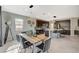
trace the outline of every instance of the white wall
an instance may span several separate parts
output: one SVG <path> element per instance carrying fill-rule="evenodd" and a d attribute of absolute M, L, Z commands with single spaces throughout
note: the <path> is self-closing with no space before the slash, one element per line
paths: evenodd
<path fill-rule="evenodd" d="M 5 37 L 5 30 L 6 30 L 6 25 L 5 24 L 6 21 L 8 21 L 10 27 L 10 26 L 13 33 L 17 33 L 15 32 L 15 25 L 14 25 L 15 21 L 14 21 L 14 18 L 13 15 L 7 12 L 2 12 L 2 38 L 4 42 L 4 37 Z M 8 34 L 8 40 L 7 41 L 12 40 L 12 37 L 10 31 L 9 31 L 9 34 Z M 13 36 L 16 39 L 15 35 Z M 10 30 L 10 29 L 9 29 Z"/>
<path fill-rule="evenodd" d="M 15 34 L 16 34 L 15 25 L 15 20 L 16 18 L 21 19 L 25 20 L 23 21 L 25 22 L 23 28 L 24 26 L 23 31 L 31 30 L 30 29 L 34 30 L 34 27 L 29 27 L 31 26 L 27 24 L 27 17 L 25 16 L 20 15 L 16 14 L 15 14 L 8 12 L 3 11 L 2 14 L 2 37 L 4 41 L 5 32 L 5 28 L 6 28 L 5 22 L 7 21 L 11 22 L 10 27 L 11 25 L 12 33 Z M 9 32 L 8 40 L 12 40 L 11 33 Z M 14 39 L 16 39 L 16 36 L 14 34 Z"/>
<path fill-rule="evenodd" d="M 24 20 L 23 28 L 24 26 L 23 31 L 25 31 L 31 30 L 36 31 L 34 29 L 36 25 L 36 19 L 34 18 L 26 17 L 27 20 Z M 28 25 L 28 20 L 34 21 L 35 25 L 34 23 L 32 26 L 29 24 Z"/>
<path fill-rule="evenodd" d="M 61 26 L 62 27 L 66 30 L 70 30 L 70 22 L 68 21 L 60 21 L 59 23 Z"/>
<path fill-rule="evenodd" d="M 5 37 L 5 30 L 6 30 L 6 26 L 5 23 L 6 21 L 11 20 L 11 15 L 6 14 L 6 13 L 2 12 L 2 40 L 3 40 L 3 42 L 4 42 L 4 37 Z M 10 35 L 9 36 L 10 39 L 12 39 L 11 34 L 9 33 Z M 4 43 L 3 44 L 4 44 Z"/>

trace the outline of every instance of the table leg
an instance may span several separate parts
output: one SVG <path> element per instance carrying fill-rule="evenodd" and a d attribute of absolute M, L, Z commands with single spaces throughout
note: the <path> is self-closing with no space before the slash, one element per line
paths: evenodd
<path fill-rule="evenodd" d="M 35 53 L 35 44 L 33 44 L 32 54 L 33 53 Z"/>

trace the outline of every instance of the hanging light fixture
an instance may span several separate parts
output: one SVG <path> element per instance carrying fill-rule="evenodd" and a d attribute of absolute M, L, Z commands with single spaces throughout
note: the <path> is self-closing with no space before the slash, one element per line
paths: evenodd
<path fill-rule="evenodd" d="M 29 8 L 33 8 L 33 5 L 30 5 Z"/>
<path fill-rule="evenodd" d="M 56 16 L 53 16 L 53 18 L 56 18 Z"/>

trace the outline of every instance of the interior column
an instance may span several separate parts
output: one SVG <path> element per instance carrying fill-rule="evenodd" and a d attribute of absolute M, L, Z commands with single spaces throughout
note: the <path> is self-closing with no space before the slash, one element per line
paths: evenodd
<path fill-rule="evenodd" d="M 74 30 L 76 29 L 78 21 L 77 23 L 78 18 L 77 20 L 77 18 L 72 18 L 74 19 L 70 19 L 70 24 L 71 36 L 74 36 Z"/>

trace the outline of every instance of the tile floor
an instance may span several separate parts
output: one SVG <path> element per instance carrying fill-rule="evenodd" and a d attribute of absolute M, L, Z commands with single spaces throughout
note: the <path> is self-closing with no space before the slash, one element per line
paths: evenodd
<path fill-rule="evenodd" d="M 79 51 L 79 36 L 72 36 L 74 37 L 70 36 L 66 36 L 62 38 L 53 38 L 52 37 L 51 46 L 49 50 L 50 53 L 78 53 Z"/>
<path fill-rule="evenodd" d="M 68 36 L 63 36 L 65 37 L 57 38 L 52 38 L 51 43 L 50 50 L 49 48 L 49 53 L 79 53 L 79 36 L 72 36 L 74 37 Z M 0 47 L 0 53 L 2 53 L 6 51 L 7 51 L 8 48 L 17 46 L 17 44 L 13 41 L 8 41 L 10 42 L 6 42 L 8 43 L 2 47 Z M 11 53 L 17 53 L 17 49 L 16 48 L 12 51 L 8 51 Z M 28 48 L 26 52 L 30 51 Z"/>

